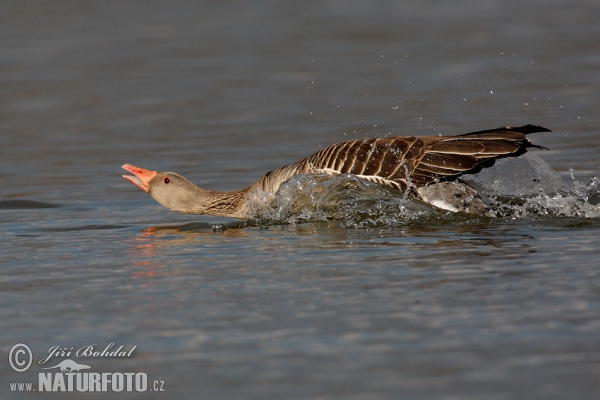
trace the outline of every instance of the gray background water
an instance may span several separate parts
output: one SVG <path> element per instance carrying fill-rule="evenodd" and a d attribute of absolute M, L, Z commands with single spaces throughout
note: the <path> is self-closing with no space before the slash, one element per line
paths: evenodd
<path fill-rule="evenodd" d="M 402 1 L 118 2 L 43 1 L 3 2 L 0 6 L 0 269 L 0 348 L 0 398 L 32 398 L 9 392 L 9 382 L 37 382 L 38 362 L 53 345 L 77 348 L 88 344 L 138 346 L 132 359 L 75 359 L 97 371 L 140 371 L 165 382 L 165 392 L 140 396 L 216 398 L 564 398 L 593 399 L 600 393 L 600 224 L 597 219 L 581 218 L 428 224 L 372 229 L 345 229 L 337 223 L 318 223 L 213 232 L 209 227 L 192 232 L 141 232 L 146 228 L 163 224 L 227 222 L 218 218 L 179 215 L 168 211 L 120 177 L 120 164 L 129 163 L 152 169 L 177 171 L 208 189 L 241 189 L 266 171 L 301 158 L 322 147 L 341 140 L 381 135 L 452 134 L 504 125 L 539 124 L 554 130 L 532 138 L 552 151 L 535 152 L 567 179 L 569 166 L 584 183 L 600 168 L 598 124 L 600 49 L 600 6 L 595 1 Z M 26 342 L 34 351 L 34 365 L 27 373 L 17 374 L 5 359 L 13 343 Z M 65 398 L 46 393 L 38 398 Z"/>

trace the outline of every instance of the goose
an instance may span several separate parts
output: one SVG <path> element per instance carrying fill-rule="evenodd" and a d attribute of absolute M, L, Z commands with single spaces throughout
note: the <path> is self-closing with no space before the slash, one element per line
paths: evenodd
<path fill-rule="evenodd" d="M 202 189 L 179 174 L 172 172 L 158 172 L 126 164 L 121 167 L 133 175 L 121 175 L 127 180 L 150 195 L 160 204 L 172 211 L 188 214 L 200 214 L 245 219 L 252 218 L 249 214 L 249 203 L 261 192 L 276 193 L 280 186 L 294 175 L 311 174 L 325 174 L 329 175 L 350 174 L 366 180 L 390 187 L 401 195 L 407 195 L 441 209 L 456 212 L 465 212 L 476 215 L 485 215 L 490 208 L 475 189 L 460 180 L 461 175 L 475 173 L 493 165 L 496 159 L 507 157 L 517 157 L 527 152 L 528 148 L 547 149 L 529 142 L 526 134 L 551 131 L 535 124 L 517 127 L 503 127 L 450 136 L 407 136 L 351 140 L 331 145 L 299 161 L 270 171 L 249 186 L 239 191 L 218 191 Z"/>

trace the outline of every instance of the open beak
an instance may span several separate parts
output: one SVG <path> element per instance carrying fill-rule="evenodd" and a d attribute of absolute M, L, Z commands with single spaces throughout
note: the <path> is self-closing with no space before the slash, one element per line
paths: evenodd
<path fill-rule="evenodd" d="M 122 175 L 124 178 L 146 192 L 149 192 L 150 189 L 149 182 L 153 177 L 157 175 L 157 172 L 137 167 L 129 164 L 124 164 L 122 168 L 134 175 Z"/>

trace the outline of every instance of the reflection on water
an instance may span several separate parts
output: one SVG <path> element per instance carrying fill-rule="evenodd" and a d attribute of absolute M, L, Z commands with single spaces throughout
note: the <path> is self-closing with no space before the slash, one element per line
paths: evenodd
<path fill-rule="evenodd" d="M 175 232 L 192 232 L 197 233 L 222 232 L 226 232 L 235 236 L 232 232 L 238 232 L 239 235 L 242 229 L 251 226 L 248 222 L 240 221 L 238 222 L 232 222 L 224 224 L 220 223 L 216 224 L 211 224 L 200 222 L 194 222 L 181 225 L 169 225 L 157 226 L 146 228 L 142 231 L 149 234 L 153 234 Z"/>
<path fill-rule="evenodd" d="M 483 255 L 488 258 L 497 255 L 500 259 L 523 258 L 536 252 L 535 247 L 528 244 L 534 237 L 528 234 L 498 231 L 491 220 L 466 219 L 450 225 L 446 222 L 435 221 L 434 225 L 423 223 L 399 226 L 355 229 L 349 229 L 336 221 L 247 228 L 242 229 L 233 227 L 220 231 L 213 230 L 209 224 L 199 223 L 145 228 L 136 240 L 136 251 L 145 258 L 149 258 L 177 254 L 191 246 L 197 251 L 202 251 L 204 259 L 212 257 L 208 250 L 212 247 L 226 247 L 230 239 L 235 243 L 239 239 L 261 237 L 277 242 L 291 241 L 290 246 L 281 245 L 284 249 L 299 251 L 305 249 L 333 251 L 359 248 L 364 250 L 373 247 L 379 250 L 386 247 L 395 248 L 406 248 L 401 257 L 410 264 L 418 257 L 425 257 L 437 259 L 452 259 L 461 254 L 460 262 L 469 262 L 470 258 L 479 259 Z M 267 243 L 256 248 L 261 251 L 270 251 L 274 243 Z M 487 249 L 480 253 L 481 248 Z"/>

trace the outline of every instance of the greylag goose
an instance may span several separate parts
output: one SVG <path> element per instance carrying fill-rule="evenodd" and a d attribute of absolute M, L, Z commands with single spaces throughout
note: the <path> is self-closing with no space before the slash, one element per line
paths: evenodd
<path fill-rule="evenodd" d="M 506 157 L 517 157 L 527 152 L 530 147 L 545 149 L 532 143 L 524 135 L 537 132 L 551 132 L 545 128 L 531 124 L 519 127 L 504 127 L 452 136 L 413 136 L 351 140 L 329 146 L 299 161 L 268 172 L 251 185 L 239 191 L 216 191 L 202 189 L 177 173 L 152 171 L 126 164 L 121 167 L 133 175 L 123 175 L 123 177 L 149 194 L 163 206 L 173 211 L 189 214 L 202 214 L 247 219 L 249 215 L 249 202 L 262 192 L 275 193 L 281 185 L 295 175 L 308 174 L 326 174 L 330 175 L 351 174 L 363 179 L 385 185 L 439 208 L 452 211 L 462 211 L 474 214 L 484 214 L 489 209 L 476 190 L 459 179 L 461 175 L 475 173 L 486 167 L 493 165 L 495 159 Z"/>

